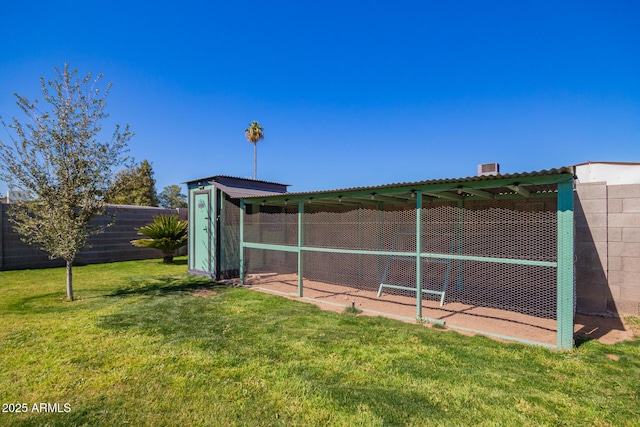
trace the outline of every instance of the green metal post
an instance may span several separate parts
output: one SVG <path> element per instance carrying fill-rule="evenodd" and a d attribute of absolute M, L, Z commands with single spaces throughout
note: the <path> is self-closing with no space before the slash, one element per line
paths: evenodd
<path fill-rule="evenodd" d="M 557 224 L 557 299 L 557 348 L 562 349 L 572 349 L 574 344 L 573 335 L 574 313 L 574 292 L 575 288 L 574 277 L 574 207 L 573 180 L 569 181 L 558 183 Z"/>
<path fill-rule="evenodd" d="M 240 242 L 239 251 L 239 263 L 240 263 L 239 267 L 240 283 L 244 285 L 245 279 L 244 251 L 244 226 L 245 206 L 244 201 L 240 199 L 240 209 L 239 232 L 239 238 Z"/>
<path fill-rule="evenodd" d="M 376 221 L 377 229 L 377 250 L 380 251 L 383 249 L 383 233 L 382 224 L 384 212 L 383 214 L 384 205 L 383 202 L 378 202 L 377 207 Z M 383 269 L 383 264 L 381 256 L 376 256 L 376 276 L 378 281 L 382 281 Z"/>
<path fill-rule="evenodd" d="M 422 247 L 422 220 L 421 216 L 422 204 L 422 191 L 417 189 L 416 194 L 416 316 L 420 321 L 422 318 L 422 267 L 421 257 Z"/>
<path fill-rule="evenodd" d="M 457 204 L 457 221 L 455 233 L 456 245 L 456 249 L 457 255 L 462 255 L 463 251 L 463 241 L 464 207 L 464 201 L 460 200 Z M 463 261 L 461 260 L 456 261 L 457 281 L 457 290 L 460 294 L 463 290 Z"/>
<path fill-rule="evenodd" d="M 301 249 L 304 246 L 303 231 L 304 202 L 299 200 L 298 205 L 298 246 L 297 250 L 298 258 L 298 296 L 303 298 L 303 253 Z"/>
<path fill-rule="evenodd" d="M 358 210 L 358 248 L 363 250 L 363 242 L 364 238 L 363 223 L 364 214 L 363 212 L 364 206 L 363 208 L 362 204 Z M 363 262 L 363 256 L 361 253 L 358 257 L 358 262 L 359 266 L 358 271 L 358 280 L 360 281 L 362 280 L 364 267 Z"/>

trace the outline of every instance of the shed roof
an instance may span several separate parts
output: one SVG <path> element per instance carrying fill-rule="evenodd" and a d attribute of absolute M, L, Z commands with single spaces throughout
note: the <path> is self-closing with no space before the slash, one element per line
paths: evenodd
<path fill-rule="evenodd" d="M 288 184 L 283 184 L 265 181 L 234 177 L 223 175 L 216 175 L 214 176 L 188 181 L 185 184 L 192 185 L 202 185 L 205 183 L 211 184 L 220 189 L 231 197 L 237 198 L 275 195 L 285 193 L 287 189 Z"/>
<path fill-rule="evenodd" d="M 224 181 L 228 182 L 231 181 L 239 183 L 252 184 L 273 184 L 279 186 L 288 186 L 291 184 L 285 184 L 268 181 L 259 180 L 255 180 L 250 178 L 244 178 L 236 177 L 225 175 L 215 175 L 213 176 L 205 177 L 191 180 L 183 182 L 183 184 L 193 184 L 201 182 L 207 182 L 214 181 L 219 182 Z"/>
<path fill-rule="evenodd" d="M 240 198 L 253 197 L 275 195 L 279 195 L 285 192 L 278 192 L 256 189 L 243 188 L 230 186 L 215 182 L 214 185 L 228 195 L 233 198 Z"/>

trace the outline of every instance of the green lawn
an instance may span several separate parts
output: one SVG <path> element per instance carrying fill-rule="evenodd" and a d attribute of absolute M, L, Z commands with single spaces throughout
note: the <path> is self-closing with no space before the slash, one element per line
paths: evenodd
<path fill-rule="evenodd" d="M 187 276 L 184 258 L 178 258 L 178 265 L 163 265 L 159 259 L 78 267 L 73 270 L 77 302 L 64 301 L 64 269 L 0 272 L 0 402 L 7 411 L 24 402 L 29 410 L 23 414 L 0 412 L 0 425 L 174 426 L 371 426 L 394 425 L 431 426 L 635 426 L 640 418 L 640 340 L 607 346 L 591 341 L 568 353 L 517 344 L 508 344 L 381 318 L 324 312 L 315 306 L 243 289 L 211 285 L 207 280 Z M 58 412 L 36 412 L 41 402 Z"/>

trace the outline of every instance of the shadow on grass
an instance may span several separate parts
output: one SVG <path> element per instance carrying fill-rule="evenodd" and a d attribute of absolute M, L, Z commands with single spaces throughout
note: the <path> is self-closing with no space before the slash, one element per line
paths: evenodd
<path fill-rule="evenodd" d="M 594 340 L 596 338 L 582 336 L 574 334 L 574 347 L 577 348 L 589 342 Z"/>
<path fill-rule="evenodd" d="M 150 259 L 148 260 L 148 264 L 161 265 L 168 265 L 166 266 L 175 265 L 181 266 L 179 265 L 185 265 L 185 267 L 188 263 L 188 259 L 177 259 L 175 257 L 172 263 L 164 263 L 162 259 Z"/>
<path fill-rule="evenodd" d="M 61 292 L 57 292 L 53 293 L 41 294 L 18 299 L 6 305 L 7 313 L 29 314 L 39 314 L 53 312 L 62 312 L 69 309 L 70 305 L 64 303 L 68 302 L 73 303 L 70 301 L 66 300 L 66 295 Z"/>
<path fill-rule="evenodd" d="M 150 278 L 146 276 L 139 278 L 132 278 L 123 286 L 105 296 L 112 297 L 118 297 L 130 295 L 143 295 L 156 296 L 184 292 L 191 293 L 197 290 L 210 290 L 225 286 L 202 277 L 191 276 L 179 277 L 163 276 Z"/>
<path fill-rule="evenodd" d="M 184 259 L 175 259 L 175 257 L 172 263 L 169 263 L 169 265 L 187 265 L 188 262 L 186 258 Z M 163 264 L 163 261 L 161 260 L 160 259 L 159 264 Z"/>
<path fill-rule="evenodd" d="M 76 297 L 74 301 L 67 300 L 65 292 L 58 292 L 34 295 L 15 299 L 7 304 L 4 309 L 7 313 L 32 314 L 58 313 L 95 308 L 101 302 L 96 302 L 103 298 L 132 296 L 136 295 L 149 296 L 160 296 L 184 293 L 198 293 L 202 296 L 224 286 L 224 285 L 205 278 L 192 276 L 177 277 L 173 276 L 162 276 L 156 277 L 143 276 L 131 279 L 111 293 L 104 294 L 102 289 L 83 289 L 76 291 Z M 89 305 L 78 303 L 90 300 L 94 302 Z"/>

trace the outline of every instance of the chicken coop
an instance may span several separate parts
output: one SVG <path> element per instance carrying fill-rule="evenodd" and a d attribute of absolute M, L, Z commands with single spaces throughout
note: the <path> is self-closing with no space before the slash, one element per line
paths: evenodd
<path fill-rule="evenodd" d="M 482 175 L 457 179 L 445 179 L 300 193 L 284 193 L 285 187 L 261 188 L 262 194 L 233 194 L 218 184 L 212 203 L 209 195 L 194 182 L 189 188 L 194 222 L 191 226 L 193 258 L 189 266 L 190 270 L 236 274 L 243 283 L 270 292 L 340 307 L 354 305 L 368 313 L 441 324 L 455 329 L 562 349 L 572 348 L 575 292 L 574 273 L 574 175 L 569 167 L 536 172 Z M 202 231 L 203 226 L 213 214 L 220 215 L 216 233 Z M 206 248 L 222 251 L 213 257 L 206 256 Z"/>

